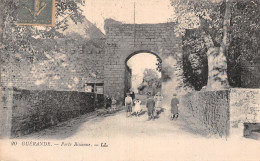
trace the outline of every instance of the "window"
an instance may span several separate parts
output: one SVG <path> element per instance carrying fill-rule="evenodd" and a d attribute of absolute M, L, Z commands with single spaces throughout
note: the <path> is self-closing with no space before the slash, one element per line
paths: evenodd
<path fill-rule="evenodd" d="M 102 83 L 87 83 L 85 87 L 85 91 L 88 92 L 92 93 L 103 94 L 104 84 Z"/>

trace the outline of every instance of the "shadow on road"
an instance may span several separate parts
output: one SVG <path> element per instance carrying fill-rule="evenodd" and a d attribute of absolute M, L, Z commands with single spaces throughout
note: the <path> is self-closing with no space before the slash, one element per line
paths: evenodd
<path fill-rule="evenodd" d="M 103 121 L 106 117 L 113 116 L 117 115 L 118 114 L 123 110 L 121 109 L 116 112 L 115 113 L 102 116 L 98 116 L 98 112 L 96 111 L 82 115 L 78 117 L 69 119 L 69 120 L 62 122 L 61 122 L 56 125 L 43 130 L 26 135 L 19 137 L 15 138 L 18 139 L 49 139 L 62 140 L 70 137 L 76 134 L 79 130 L 81 126 L 87 122 L 91 121 L 91 122 L 95 123 Z"/>
<path fill-rule="evenodd" d="M 143 124 L 144 122 L 147 122 L 147 118 L 143 116 L 148 112 L 143 109 L 140 115 L 141 117 L 137 117 L 137 119 L 127 119 L 123 120 L 133 125 L 134 123 L 135 127 L 131 128 L 123 128 L 126 126 L 121 126 L 119 122 L 119 127 L 112 126 L 108 126 L 107 122 L 105 119 L 109 117 L 116 117 L 116 115 L 122 115 L 114 119 L 123 118 L 122 114 L 125 113 L 124 108 L 121 109 L 114 113 L 107 113 L 104 115 L 98 115 L 97 111 L 80 116 L 58 124 L 58 125 L 51 127 L 47 129 L 24 136 L 17 138 L 26 139 L 50 139 L 61 140 L 75 136 L 79 134 L 76 134 L 82 131 L 82 130 L 87 132 L 88 128 L 85 128 L 87 122 L 88 122 L 88 126 L 93 124 L 92 129 L 93 131 L 93 127 L 98 126 L 102 127 L 104 121 L 104 127 L 109 129 L 110 128 L 120 128 L 120 135 L 138 135 L 142 134 L 142 127 L 144 124 L 146 128 L 150 128 L 144 133 L 149 136 L 153 136 L 163 134 L 168 134 L 177 133 L 181 134 L 186 132 L 196 135 L 206 137 L 210 137 L 210 136 L 206 128 L 202 126 L 198 126 L 197 120 L 186 119 L 187 116 L 184 115 L 180 112 L 179 118 L 175 121 L 176 120 L 170 120 L 170 118 L 164 118 L 167 117 L 164 113 L 163 115 L 164 110 L 159 112 L 155 119 L 156 121 Z M 91 131 L 91 135 L 103 135 L 98 133 L 101 132 L 102 134 L 102 129 L 97 128 L 97 134 L 95 132 Z"/>

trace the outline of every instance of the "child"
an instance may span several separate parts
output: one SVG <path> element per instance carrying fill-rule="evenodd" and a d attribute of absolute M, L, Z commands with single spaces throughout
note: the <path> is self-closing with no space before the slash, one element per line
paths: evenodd
<path fill-rule="evenodd" d="M 127 117 L 130 117 L 132 112 L 132 107 L 133 103 L 132 98 L 131 98 L 129 93 L 127 93 L 127 97 L 125 99 L 125 105 L 126 109 Z"/>
<path fill-rule="evenodd" d="M 151 95 L 151 93 L 148 93 L 148 99 L 146 103 L 146 105 L 148 113 L 148 121 L 152 119 L 153 120 L 154 120 L 154 116 L 153 111 L 154 113 L 155 102 Z"/>
<path fill-rule="evenodd" d="M 112 110 L 111 107 L 112 100 L 111 99 L 108 95 L 106 95 L 105 102 L 105 107 L 107 111 L 107 113 L 111 113 Z"/>
<path fill-rule="evenodd" d="M 111 98 L 107 95 L 106 94 L 105 103 L 105 108 L 108 109 L 111 107 Z"/>
<path fill-rule="evenodd" d="M 116 104 L 117 102 L 113 96 L 112 99 L 112 106 L 111 106 L 113 111 L 117 110 L 116 109 Z"/>
<path fill-rule="evenodd" d="M 141 109 L 141 101 L 138 99 L 136 99 L 135 104 L 135 110 L 136 116 L 139 116 Z"/>

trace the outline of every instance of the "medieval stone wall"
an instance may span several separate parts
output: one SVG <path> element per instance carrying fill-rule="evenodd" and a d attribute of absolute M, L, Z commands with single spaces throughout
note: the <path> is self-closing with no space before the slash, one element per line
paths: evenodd
<path fill-rule="evenodd" d="M 4 88 L 5 94 L 3 100 L 3 106 L 1 120 L 2 125 L 1 133 L 2 137 L 17 137 L 47 128 L 51 126 L 55 125 L 60 122 L 70 119 L 89 112 L 94 111 L 94 94 L 90 93 L 71 91 L 64 91 L 42 90 L 28 90 L 13 88 Z"/>
<path fill-rule="evenodd" d="M 236 88 L 232 88 L 230 91 L 230 124 L 231 132 L 235 134 L 242 135 L 242 134 L 244 127 L 244 123 L 260 123 L 260 89 L 256 89 Z"/>
<path fill-rule="evenodd" d="M 89 83 L 103 83 L 104 75 L 104 65 L 103 61 L 105 52 L 104 47 L 105 40 L 101 38 L 86 40 L 62 38 L 54 40 L 45 40 L 37 39 L 35 41 L 49 45 L 50 49 L 41 49 L 33 53 L 28 52 L 18 53 L 7 50 L 1 54 L 1 85 L 0 89 L 1 93 L 0 101 L 1 127 L 1 135 L 14 137 L 27 134 L 39 130 L 46 128 L 68 119 L 94 110 L 94 105 L 96 105 L 94 93 L 84 93 L 86 84 Z M 102 106 L 102 102 L 103 95 L 98 95 L 97 101 L 99 101 L 99 106 Z"/>
<path fill-rule="evenodd" d="M 84 91 L 86 83 L 103 83 L 104 75 L 104 65 L 103 61 L 105 52 L 104 47 L 105 39 L 100 39 L 90 40 L 85 43 L 80 45 L 76 45 L 73 41 L 71 42 L 64 39 L 59 39 L 52 45 L 60 47 L 60 51 L 53 50 L 49 52 L 43 52 L 42 57 L 21 57 L 19 60 L 13 57 L 9 57 L 9 59 L 5 59 L 2 65 L 1 72 L 1 85 L 4 87 L 16 87 L 22 89 L 37 90 L 78 91 Z M 7 51 L 3 54 L 15 55 L 11 51 Z"/>
<path fill-rule="evenodd" d="M 260 90 L 258 89 L 232 88 L 230 90 L 214 91 L 208 91 L 196 92 L 190 93 L 182 97 L 180 115 L 189 116 L 185 113 L 190 113 L 190 117 L 184 117 L 188 120 L 198 119 L 199 121 L 196 126 L 200 127 L 202 124 L 207 130 L 207 134 L 218 134 L 221 136 L 236 135 L 243 136 L 244 127 L 244 123 L 255 124 L 260 123 Z M 193 126 L 189 128 L 194 128 Z"/>
<path fill-rule="evenodd" d="M 105 64 L 105 82 L 104 80 L 105 93 L 117 97 L 118 95 L 121 99 L 124 95 L 125 85 L 125 75 L 126 61 L 132 56 L 141 52 L 147 52 L 156 55 L 162 59 L 162 64 L 167 58 L 171 57 L 179 63 L 176 65 L 182 69 L 182 58 L 181 37 L 176 37 L 174 30 L 175 23 L 149 24 L 120 24 L 116 23 L 107 25 L 106 32 L 106 41 Z M 176 67 L 172 68 L 176 70 Z"/>

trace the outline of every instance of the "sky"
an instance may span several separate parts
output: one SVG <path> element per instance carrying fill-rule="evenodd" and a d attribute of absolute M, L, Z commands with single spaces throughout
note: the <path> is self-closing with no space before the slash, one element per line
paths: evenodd
<path fill-rule="evenodd" d="M 149 53 L 140 53 L 133 56 L 128 60 L 127 64 L 132 70 L 132 88 L 133 88 L 135 93 L 137 92 L 137 88 L 142 82 L 143 77 L 143 73 L 146 68 L 148 69 L 152 69 L 156 70 L 157 66 L 156 65 L 157 61 L 156 56 Z M 157 72 L 157 73 L 159 77 L 161 76 L 159 72 Z M 137 77 L 134 76 L 136 75 Z"/>
<path fill-rule="evenodd" d="M 172 6 L 170 6 L 170 0 L 86 0 L 85 5 L 81 8 L 83 9 L 83 13 L 89 21 L 95 24 L 104 34 L 104 19 L 111 18 L 124 23 L 134 23 L 134 1 L 135 3 L 135 21 L 137 24 L 148 23 L 163 23 L 168 21 L 173 16 L 174 10 Z"/>

